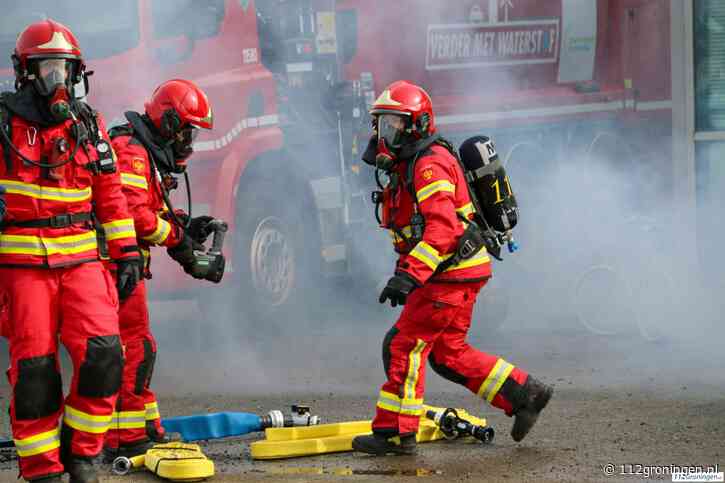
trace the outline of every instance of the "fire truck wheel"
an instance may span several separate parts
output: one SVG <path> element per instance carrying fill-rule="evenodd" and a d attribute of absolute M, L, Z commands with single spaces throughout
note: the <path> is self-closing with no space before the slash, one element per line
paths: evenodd
<path fill-rule="evenodd" d="M 615 265 L 603 264 L 598 264 L 590 267 L 577 277 L 572 290 L 571 301 L 573 310 L 578 320 L 587 330 L 596 335 L 614 335 L 631 332 L 636 323 L 637 314 L 633 307 L 634 295 L 629 281 L 620 268 Z"/>
<path fill-rule="evenodd" d="M 318 289 L 319 267 L 319 242 L 315 230 L 314 210 L 304 202 L 305 197 L 299 193 L 295 194 L 289 184 L 280 181 L 265 180 L 254 184 L 254 190 L 245 190 L 239 201 L 237 232 L 235 238 L 235 287 L 239 287 L 236 297 L 244 311 L 249 314 L 251 323 L 272 321 L 299 327 L 302 320 L 292 321 L 290 317 L 303 318 L 307 307 L 313 305 L 312 298 Z M 284 198 L 292 202 L 281 202 L 280 193 L 286 194 Z"/>

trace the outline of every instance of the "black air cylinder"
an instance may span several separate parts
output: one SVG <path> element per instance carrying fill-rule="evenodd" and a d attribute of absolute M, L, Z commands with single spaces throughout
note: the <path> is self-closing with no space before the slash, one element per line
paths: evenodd
<path fill-rule="evenodd" d="M 505 232 L 512 229 L 516 225 L 518 217 L 518 206 L 506 172 L 498 157 L 492 140 L 485 136 L 473 136 L 460 145 L 459 152 L 465 175 L 478 212 L 485 220 L 490 227 L 499 232 Z"/>

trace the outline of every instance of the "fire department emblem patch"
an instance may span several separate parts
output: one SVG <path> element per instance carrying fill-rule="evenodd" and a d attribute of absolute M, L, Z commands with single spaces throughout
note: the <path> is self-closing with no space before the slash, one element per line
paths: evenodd
<path fill-rule="evenodd" d="M 133 161 L 133 168 L 136 173 L 142 174 L 144 171 L 144 164 L 142 159 L 140 158 L 134 158 Z"/>
<path fill-rule="evenodd" d="M 433 170 L 429 168 L 423 171 L 422 175 L 425 180 L 429 180 L 432 178 L 433 174 Z"/>

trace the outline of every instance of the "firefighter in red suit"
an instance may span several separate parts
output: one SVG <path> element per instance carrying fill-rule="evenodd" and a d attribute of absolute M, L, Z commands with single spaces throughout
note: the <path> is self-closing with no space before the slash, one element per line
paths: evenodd
<path fill-rule="evenodd" d="M 477 295 L 491 276 L 491 262 L 484 246 L 467 259 L 452 259 L 473 212 L 473 208 L 462 169 L 449 144 L 437 135 L 430 97 L 422 88 L 406 81 L 397 81 L 389 86 L 370 109 L 378 131 L 363 159 L 387 171 L 390 182 L 382 193 L 382 225 L 390 230 L 398 257 L 395 273 L 380 295 L 380 303 L 390 300 L 392 306 L 405 304 L 399 319 L 383 340 L 383 359 L 387 380 L 380 390 L 373 425 L 373 434 L 354 438 L 353 449 L 370 454 L 414 454 L 416 435 L 423 406 L 426 359 L 438 374 L 465 387 L 515 419 L 512 431 L 513 440 L 519 441 L 527 434 L 552 395 L 552 388 L 537 381 L 526 372 L 500 357 L 482 352 L 468 344 L 466 340 Z"/>
<path fill-rule="evenodd" d="M 0 184 L 5 190 L 6 211 L 0 230 L 0 330 L 9 341 L 10 367 L 7 373 L 13 392 L 9 414 L 22 477 L 29 481 L 60 482 L 62 473 L 68 472 L 72 483 L 98 482 L 92 459 L 100 453 L 111 418 L 121 381 L 123 355 L 118 326 L 118 299 L 131 293 L 140 276 L 141 262 L 134 228 L 121 187 L 121 179 L 102 116 L 74 97 L 74 85 L 85 80 L 85 67 L 76 38 L 67 27 L 48 19 L 29 25 L 19 36 L 12 56 L 16 78 L 16 92 L 3 93 L 0 102 Z M 117 285 L 100 261 L 95 226 L 101 227 L 107 235 L 109 255 L 119 265 Z M 73 376 L 67 396 L 64 401 L 58 358 L 58 337 L 65 346 L 73 363 Z"/>
<path fill-rule="evenodd" d="M 207 96 L 198 86 L 188 80 L 171 80 L 160 85 L 145 106 L 145 113 L 126 112 L 128 123 L 111 130 L 112 143 L 118 157 L 122 183 L 145 262 L 145 277 L 150 278 L 150 246 L 166 246 L 169 254 L 187 270 L 194 261 L 193 250 L 207 238 L 206 224 L 213 219 L 207 215 L 188 220 L 185 214 L 177 213 L 175 217 L 169 216 L 163 195 L 174 183 L 173 175 L 184 171 L 187 159 L 193 151 L 192 143 L 199 128 L 212 129 L 212 112 Z M 120 304 L 120 331 L 126 357 L 122 386 L 110 430 L 107 435 L 104 453 L 108 461 L 118 456 L 132 456 L 143 453 L 155 442 L 163 442 L 165 438 L 155 394 L 149 388 L 157 352 L 156 342 L 150 330 L 146 288 L 142 280 L 128 299 Z M 189 224 L 184 230 L 180 224 Z"/>

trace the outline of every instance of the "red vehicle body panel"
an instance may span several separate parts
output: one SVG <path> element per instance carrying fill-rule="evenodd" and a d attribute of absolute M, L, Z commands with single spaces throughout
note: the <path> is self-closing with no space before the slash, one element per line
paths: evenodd
<path fill-rule="evenodd" d="M 469 22 L 468 11 L 475 2 L 441 2 L 438 7 L 427 5 L 422 10 L 417 2 L 403 1 L 395 2 L 346 0 L 338 3 L 338 9 L 355 8 L 359 13 L 359 51 L 345 71 L 353 79 L 363 72 L 373 72 L 378 93 L 387 84 L 402 77 L 414 80 L 427 88 L 433 99 L 438 116 L 454 115 L 452 121 L 470 118 L 480 126 L 504 126 L 539 120 L 557 120 L 574 115 L 588 116 L 596 112 L 611 112 L 613 108 L 590 104 L 624 100 L 631 97 L 631 90 L 638 89 L 638 102 L 670 101 L 669 6 L 667 2 L 648 0 L 596 0 L 596 52 L 592 78 L 600 85 L 597 93 L 582 93 L 575 90 L 576 83 L 559 83 L 557 77 L 561 49 L 562 18 L 562 1 L 517 0 L 508 15 L 508 22 L 477 28 L 458 25 L 459 31 L 500 32 L 543 27 L 554 31 L 551 55 L 512 56 L 508 61 L 519 61 L 515 64 L 494 64 L 440 69 L 435 65 L 430 65 L 431 50 L 435 49 L 430 34 L 431 25 L 454 25 Z M 580 110 L 560 108 L 573 105 L 590 105 Z M 480 117 L 461 116 L 472 113 L 488 113 Z M 497 43 L 484 41 L 488 46 L 499 47 Z M 502 7 L 499 7 L 498 20 L 502 21 Z M 451 122 L 452 127 L 464 128 L 457 122 Z M 629 18 L 628 10 L 635 10 L 636 14 Z M 632 79 L 631 88 L 624 79 Z"/>
<path fill-rule="evenodd" d="M 282 143 L 282 135 L 276 124 L 276 92 L 271 73 L 260 63 L 254 2 L 250 3 L 245 11 L 237 0 L 225 1 L 225 14 L 217 36 L 193 41 L 185 36 L 160 40 L 154 38 L 151 7 L 148 1 L 140 0 L 140 41 L 137 47 L 118 56 L 89 62 L 89 69 L 94 70 L 89 98 L 89 103 L 106 114 L 109 119 L 119 119 L 127 109 L 143 112 L 143 104 L 159 83 L 171 78 L 191 79 L 206 92 L 210 100 L 214 116 L 214 128 L 210 131 L 201 131 L 196 143 L 196 150 L 189 162 L 193 205 L 206 207 L 203 214 L 211 214 L 230 223 L 226 247 L 232 246 L 234 232 L 236 187 L 248 161 L 263 153 L 279 149 Z M 199 283 L 186 277 L 182 270 L 165 256 L 155 256 L 152 285 L 154 293 L 183 291 Z M 172 199 L 176 208 L 187 209 L 183 183 Z M 263 112 L 249 113 L 251 96 L 262 96 Z M 243 62 L 244 49 L 256 49 L 256 62 Z M 189 53 L 182 61 L 174 62 L 159 61 L 164 55 L 173 57 Z M 249 119 L 267 118 L 270 124 L 263 126 Z M 227 247 L 226 252 L 230 266 L 233 262 L 233 252 Z"/>

